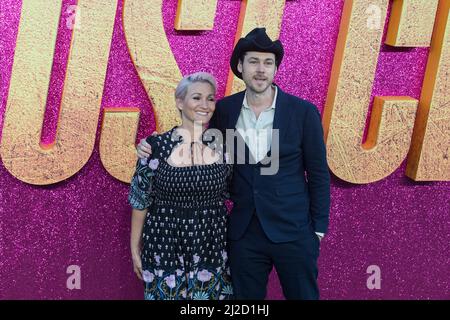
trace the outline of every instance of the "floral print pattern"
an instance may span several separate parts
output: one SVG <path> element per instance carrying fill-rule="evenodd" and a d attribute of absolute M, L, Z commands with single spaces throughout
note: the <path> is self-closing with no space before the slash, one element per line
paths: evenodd
<path fill-rule="evenodd" d="M 132 180 L 128 199 L 134 209 L 148 209 L 142 236 L 143 244 L 141 255 L 145 288 L 143 297 L 147 300 L 215 300 L 232 299 L 233 293 L 226 249 L 226 228 L 227 210 L 225 204 L 228 197 L 227 182 L 231 179 L 232 168 L 227 157 L 222 152 L 224 161 L 208 165 L 196 165 L 188 167 L 174 167 L 166 162 L 175 147 L 182 142 L 182 138 L 175 135 L 175 128 L 168 132 L 157 136 L 152 136 L 147 139 L 151 144 L 153 153 L 151 158 L 137 161 L 136 170 Z"/>

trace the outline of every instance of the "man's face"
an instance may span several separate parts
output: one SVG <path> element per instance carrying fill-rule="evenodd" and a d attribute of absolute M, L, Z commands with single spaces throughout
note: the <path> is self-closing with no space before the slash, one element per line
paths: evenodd
<path fill-rule="evenodd" d="M 245 83 L 247 88 L 257 93 L 262 93 L 266 91 L 272 84 L 277 69 L 275 61 L 275 54 L 267 52 L 260 52 L 248 51 L 243 58 L 243 62 L 239 61 L 237 68 L 242 74 L 242 78 Z"/>

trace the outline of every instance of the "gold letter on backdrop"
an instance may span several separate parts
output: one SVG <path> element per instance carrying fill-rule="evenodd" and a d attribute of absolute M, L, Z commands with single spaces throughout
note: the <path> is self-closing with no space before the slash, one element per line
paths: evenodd
<path fill-rule="evenodd" d="M 114 177 L 123 182 L 129 183 L 133 175 L 137 159 L 135 143 L 139 121 L 139 108 L 105 108 L 101 129 L 100 145 L 99 147 L 101 161 L 105 169 Z"/>
<path fill-rule="evenodd" d="M 68 61 L 55 143 L 45 146 L 40 144 L 40 139 L 44 115 L 59 18 L 61 11 L 61 0 L 45 1 L 23 0 L 22 8 L 4 124 L 1 153 L 5 167 L 13 175 L 20 180 L 31 184 L 46 185 L 65 180 L 75 174 L 85 165 L 93 151 L 112 34 L 117 2 L 108 0 L 97 1 L 79 0 L 77 11 L 82 17 L 82 25 L 73 30 L 72 39 Z"/>
<path fill-rule="evenodd" d="M 175 106 L 174 93 L 176 86 L 182 77 L 168 42 L 163 25 L 162 14 L 162 0 L 125 0 L 124 6 L 123 21 L 126 40 L 129 52 L 141 80 L 146 90 L 150 97 L 155 115 L 157 128 L 158 132 L 166 131 L 180 123 L 179 113 Z"/>
<path fill-rule="evenodd" d="M 211 30 L 213 29 L 215 14 L 216 12 L 217 0 L 178 0 L 178 4 L 176 16 L 175 21 L 175 30 Z"/>
<path fill-rule="evenodd" d="M 417 181 L 450 181 L 450 78 L 449 74 L 450 66 L 450 25 L 449 16 L 450 0 L 441 0 L 439 4 L 430 51 L 427 64 L 413 135 L 406 171 L 407 176 Z"/>
<path fill-rule="evenodd" d="M 380 180 L 389 175 L 396 170 L 406 156 L 409 148 L 417 104 L 417 100 L 407 97 L 379 97 L 375 99 L 372 118 L 370 123 L 367 141 L 362 145 L 362 141 L 380 48 L 384 22 L 386 17 L 388 0 L 346 0 L 344 4 L 327 99 L 325 106 L 323 119 L 325 135 L 327 141 L 328 163 L 330 168 L 335 175 L 344 180 L 353 183 L 368 183 Z"/>
<path fill-rule="evenodd" d="M 182 77 L 169 45 L 164 29 L 162 17 L 162 0 L 125 0 L 123 12 L 123 22 L 126 41 L 130 55 L 145 89 L 151 100 L 156 121 L 156 130 L 161 133 L 180 123 L 179 114 L 175 106 L 174 93 L 176 86 Z M 133 174 L 137 158 L 135 148 L 135 142 L 139 119 L 139 110 L 135 108 L 123 108 L 119 110 L 114 108 L 106 108 L 103 119 L 100 146 L 100 154 L 102 163 L 107 171 L 114 177 L 124 182 L 129 183 Z"/>
<path fill-rule="evenodd" d="M 172 53 L 164 30 L 162 18 L 162 0 L 153 1 L 135 0 L 125 0 L 123 21 L 126 39 L 130 54 L 142 82 L 151 99 L 157 124 L 157 132 L 163 132 L 180 123 L 179 115 L 175 107 L 173 94 L 176 86 L 182 76 Z M 116 178 L 124 182 L 129 182 L 133 173 L 136 156 L 130 132 L 137 132 L 138 118 L 135 111 L 122 110 L 118 112 L 108 108 L 104 115 L 100 148 L 102 162 L 108 172 Z M 269 35 L 273 38 L 278 38 L 280 29 L 285 0 L 243 0 L 236 38 L 240 38 L 242 33 L 248 33 L 256 26 L 265 26 Z M 186 10 L 203 1 L 200 0 L 179 0 L 176 23 L 176 28 L 184 30 L 189 29 L 203 30 L 212 28 L 216 6 L 216 1 L 209 2 L 206 8 L 198 6 L 194 11 L 196 18 L 202 12 L 201 24 L 193 28 Z M 234 80 L 230 75 L 228 85 L 227 94 L 229 94 Z M 120 127 L 119 131 L 111 130 L 116 124 Z M 234 92 L 240 91 L 240 87 L 236 84 Z M 121 153 L 116 151 L 124 149 Z"/>
<path fill-rule="evenodd" d="M 271 39 L 278 39 L 280 31 L 284 8 L 285 4 L 285 0 L 242 0 L 241 9 L 235 39 L 235 45 L 239 39 L 244 36 L 256 27 L 265 27 L 268 34 Z M 243 81 L 236 77 L 234 75 L 230 69 L 227 83 L 225 95 L 236 93 L 245 89 L 245 85 Z"/>
<path fill-rule="evenodd" d="M 391 14 L 389 20 L 389 24 L 385 43 L 392 46 L 401 47 L 426 47 L 430 46 L 438 1 L 439 0 L 394 0 L 392 6 Z"/>

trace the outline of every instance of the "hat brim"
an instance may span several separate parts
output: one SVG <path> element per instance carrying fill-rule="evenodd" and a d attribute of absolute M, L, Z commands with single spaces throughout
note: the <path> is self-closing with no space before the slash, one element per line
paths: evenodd
<path fill-rule="evenodd" d="M 242 73 L 238 71 L 237 67 L 239 62 L 239 58 L 241 57 L 243 53 L 250 51 L 263 52 L 267 52 L 274 53 L 276 57 L 276 65 L 278 69 L 284 54 L 283 46 L 279 40 L 274 41 L 271 45 L 267 47 L 263 47 L 257 43 L 244 38 L 241 38 L 237 43 L 233 51 L 230 61 L 230 66 L 232 71 L 238 78 L 242 79 Z"/>

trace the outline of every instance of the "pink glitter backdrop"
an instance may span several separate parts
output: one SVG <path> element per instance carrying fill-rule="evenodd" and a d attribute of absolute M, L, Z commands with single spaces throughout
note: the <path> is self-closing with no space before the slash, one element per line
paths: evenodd
<path fill-rule="evenodd" d="M 106 172 L 100 162 L 97 137 L 96 148 L 90 160 L 81 171 L 69 179 L 51 186 L 31 186 L 16 180 L 0 163 L 0 299 L 143 299 L 142 286 L 133 274 L 129 252 L 130 209 L 127 202 L 128 185 L 117 181 Z M 450 237 L 450 182 L 416 183 L 405 177 L 405 163 L 391 175 L 379 182 L 363 185 L 353 185 L 332 177 L 332 206 L 329 232 L 321 246 L 319 281 L 322 299 L 450 299 L 449 249 Z M 322 112 L 325 100 L 343 4 L 343 0 L 291 0 L 286 2 L 280 38 L 285 45 L 286 55 L 277 76 L 277 83 L 288 92 L 312 101 Z M 239 0 L 219 0 L 213 31 L 193 32 L 176 32 L 173 28 L 177 0 L 165 0 L 163 7 L 164 26 L 172 49 L 183 74 L 201 70 L 212 72 L 219 81 L 219 97 L 223 96 L 228 69 L 240 7 Z M 146 136 L 155 129 L 151 104 L 140 82 L 126 49 L 121 19 L 123 3 L 119 0 L 103 98 L 102 107 L 141 107 L 142 113 L 138 138 Z M 428 48 L 393 49 L 383 45 L 372 95 L 407 95 L 419 99 L 428 52 Z M 0 0 L 0 123 L 3 123 L 21 7 L 20 0 Z M 47 106 L 43 135 L 43 142 L 52 142 L 56 125 L 59 99 L 62 89 L 71 33 L 65 26 L 67 5 L 76 4 L 76 0 L 64 0 Z M 79 265 L 81 269 L 81 290 L 66 289 L 66 268 L 70 265 Z M 381 290 L 368 290 L 366 268 L 375 264 L 381 268 Z M 269 284 L 268 299 L 282 299 L 282 291 L 274 273 Z"/>

